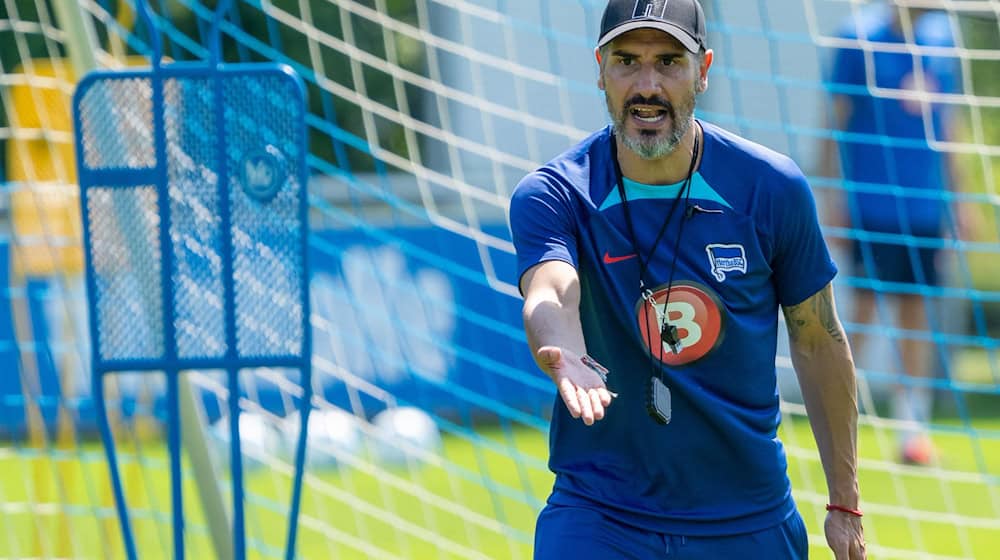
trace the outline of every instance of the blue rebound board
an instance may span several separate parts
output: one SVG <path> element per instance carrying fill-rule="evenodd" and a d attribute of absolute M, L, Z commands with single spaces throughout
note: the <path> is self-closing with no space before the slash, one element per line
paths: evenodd
<path fill-rule="evenodd" d="M 109 463 L 119 519 L 128 558 L 137 558 L 104 395 L 105 374 L 126 371 L 163 371 L 167 380 L 167 432 L 172 482 L 174 558 L 184 558 L 178 375 L 182 370 L 215 369 L 228 372 L 233 494 L 233 548 L 236 558 L 245 558 L 242 466 L 239 435 L 239 369 L 253 367 L 297 368 L 301 373 L 302 411 L 290 510 L 286 557 L 294 557 L 311 392 L 311 349 L 308 294 L 305 87 L 290 67 L 277 64 L 223 64 L 219 57 L 219 23 L 230 2 L 222 1 L 215 14 L 209 62 L 161 65 L 162 49 L 157 32 L 151 32 L 151 69 L 91 72 L 80 81 L 73 99 L 76 150 L 83 219 L 95 407 Z M 147 4 L 139 2 L 139 16 L 149 30 L 155 30 Z"/>

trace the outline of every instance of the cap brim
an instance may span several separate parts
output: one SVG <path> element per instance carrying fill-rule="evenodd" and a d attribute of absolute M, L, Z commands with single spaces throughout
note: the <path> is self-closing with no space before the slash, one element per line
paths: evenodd
<path fill-rule="evenodd" d="M 675 38 L 689 51 L 693 53 L 699 53 L 701 46 L 698 41 L 681 28 L 673 24 L 658 20 L 633 20 L 612 29 L 600 38 L 597 47 L 599 48 L 604 46 L 623 34 L 638 29 L 656 29 L 664 32 Z"/>

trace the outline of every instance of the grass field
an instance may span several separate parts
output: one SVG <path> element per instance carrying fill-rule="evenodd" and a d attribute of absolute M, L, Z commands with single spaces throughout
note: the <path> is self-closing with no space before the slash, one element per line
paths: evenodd
<path fill-rule="evenodd" d="M 551 485 L 551 475 L 543 468 L 547 451 L 544 435 L 534 431 L 510 432 L 488 427 L 477 432 L 478 446 L 457 437 L 447 437 L 438 464 L 384 471 L 361 459 L 352 467 L 311 472 L 307 481 L 299 549 L 301 558 L 484 558 L 499 559 L 530 558 L 533 520 Z M 872 558 L 920 558 L 919 550 L 938 557 L 992 559 L 1000 552 L 1000 420 L 977 420 L 974 435 L 953 422 L 934 437 L 942 458 L 940 469 L 911 468 L 895 465 L 891 433 L 871 426 L 861 427 L 860 442 L 866 530 Z M 123 557 L 100 446 L 89 445 L 63 454 L 0 447 L 0 558 L 48 557 L 101 558 Z M 141 558 L 170 558 L 169 488 L 162 445 L 145 444 L 139 462 L 130 462 L 124 471 Z M 805 418 L 787 414 L 781 434 L 789 449 L 789 473 L 809 531 L 813 558 L 829 558 L 821 533 L 825 485 Z M 280 557 L 286 523 L 282 510 L 288 494 L 288 474 L 273 466 L 250 470 L 247 531 L 254 557 Z M 189 559 L 213 557 L 192 484 L 186 492 L 189 520 L 187 550 Z M 967 525 L 958 530 L 956 516 Z"/>

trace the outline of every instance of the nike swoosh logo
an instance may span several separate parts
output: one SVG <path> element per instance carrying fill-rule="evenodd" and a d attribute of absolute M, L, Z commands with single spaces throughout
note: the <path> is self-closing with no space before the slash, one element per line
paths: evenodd
<path fill-rule="evenodd" d="M 614 264 L 631 259 L 637 256 L 634 254 L 627 255 L 615 257 L 611 256 L 607 251 L 603 258 L 604 264 Z"/>

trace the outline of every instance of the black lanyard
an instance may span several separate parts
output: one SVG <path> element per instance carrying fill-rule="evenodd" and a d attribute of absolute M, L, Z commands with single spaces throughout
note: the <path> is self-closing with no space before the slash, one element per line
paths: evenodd
<path fill-rule="evenodd" d="M 684 196 L 686 205 L 690 208 L 690 188 L 699 153 L 699 143 L 698 132 L 696 128 L 691 161 L 687 175 L 675 198 L 646 258 L 642 258 L 634 228 L 617 151 L 617 139 L 612 135 L 611 142 L 611 151 L 617 177 L 617 185 L 622 203 L 624 215 L 633 249 L 640 262 L 639 284 L 643 305 L 643 315 L 641 319 L 646 326 L 647 339 L 646 343 L 652 355 L 650 362 L 651 370 L 646 402 L 646 409 L 651 418 L 660 425 L 667 425 L 670 421 L 671 415 L 670 392 L 663 380 L 664 369 L 656 364 L 657 356 L 653 352 L 652 338 L 648 320 L 649 308 L 655 309 L 654 295 L 646 286 L 644 278 L 648 265 L 655 253 L 680 203 L 680 198 Z M 686 220 L 682 216 L 674 246 L 662 315 L 659 319 L 659 327 L 661 339 L 660 357 L 662 354 L 662 342 L 666 342 L 676 355 L 681 350 L 677 327 L 668 322 L 669 303 L 681 240 Z"/>
<path fill-rule="evenodd" d="M 643 300 L 650 306 L 654 304 L 652 292 L 647 288 L 644 278 L 649 263 L 653 257 L 679 205 L 680 199 L 684 196 L 686 206 L 689 202 L 691 184 L 699 153 L 699 139 L 696 128 L 691 161 L 687 175 L 671 206 L 669 213 L 664 220 L 649 252 L 644 259 L 640 251 L 632 220 L 618 155 L 616 137 L 611 137 L 611 151 L 617 177 L 617 186 L 622 202 L 624 216 L 634 251 L 640 261 L 639 284 Z M 676 336 L 676 328 L 667 321 L 669 299 L 671 294 L 680 243 L 686 221 L 682 219 L 675 242 L 667 285 L 663 314 L 660 320 L 660 329 L 661 335 L 675 351 L 679 342 Z M 652 352 L 651 344 L 647 341 Z"/>

